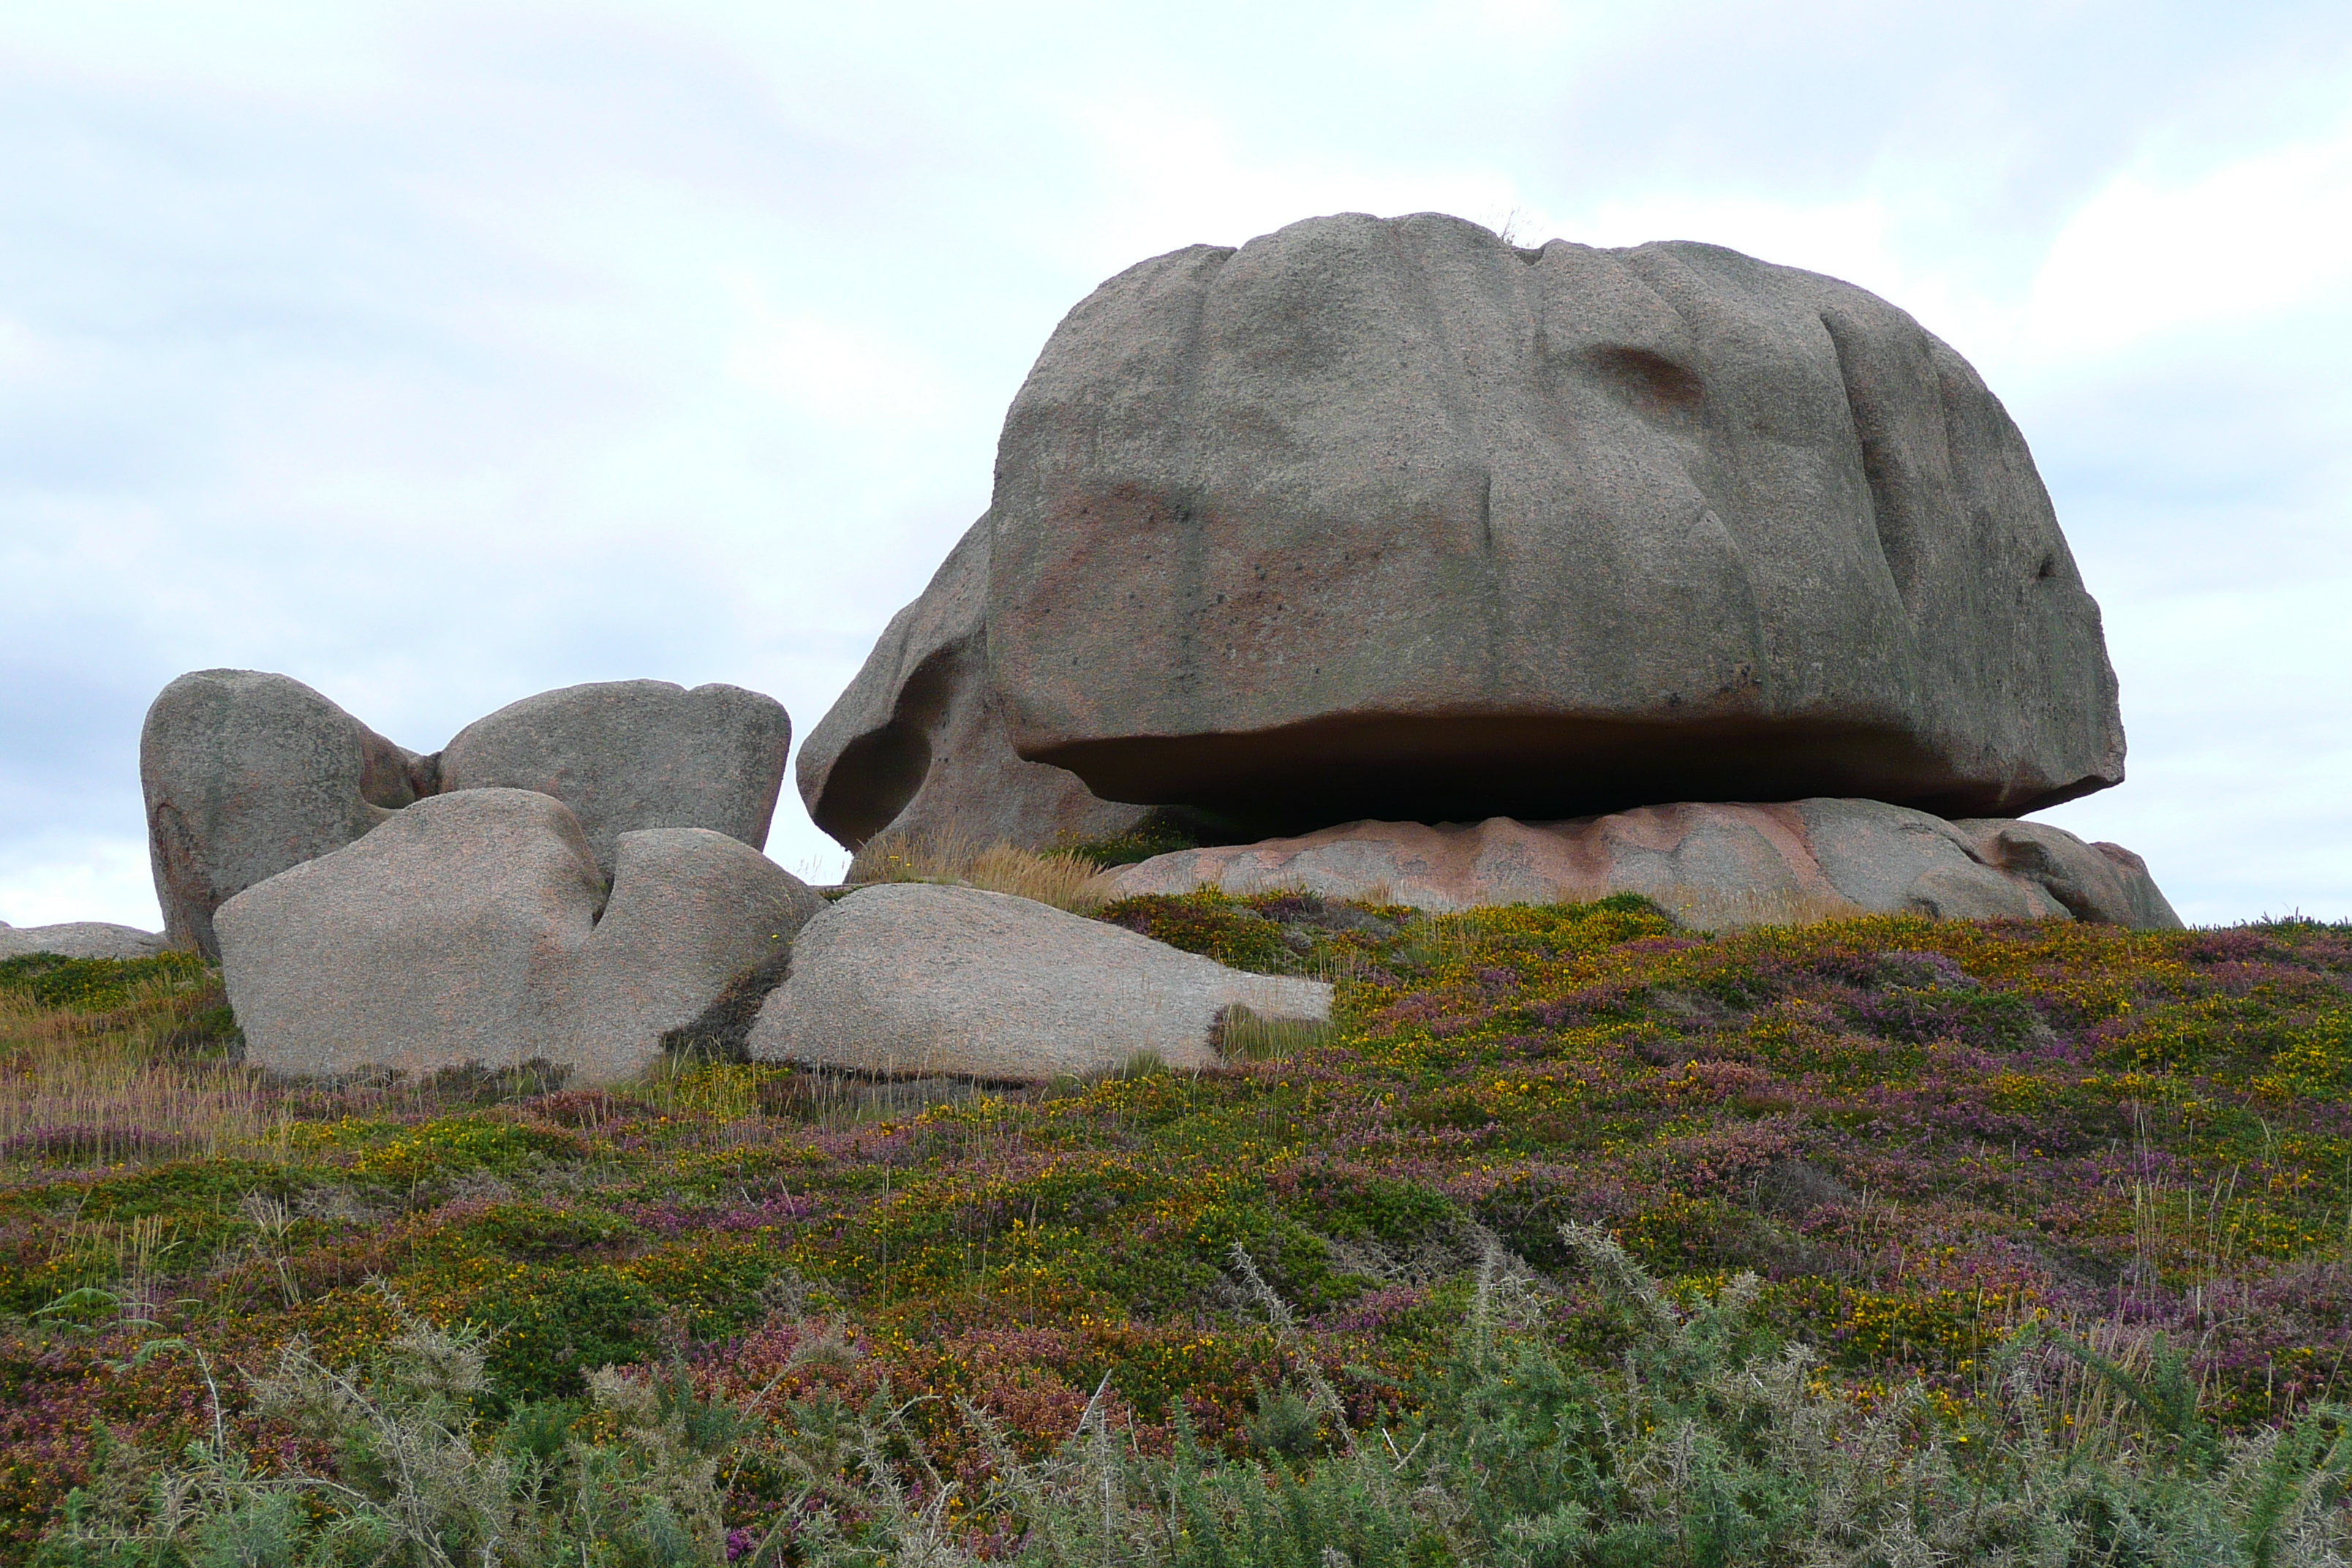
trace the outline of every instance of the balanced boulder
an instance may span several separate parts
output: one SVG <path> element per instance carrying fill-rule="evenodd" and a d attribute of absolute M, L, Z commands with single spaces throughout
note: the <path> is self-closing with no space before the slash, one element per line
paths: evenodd
<path fill-rule="evenodd" d="M 1772 805 L 1682 803 L 1562 823 L 1527 824 L 1501 816 L 1474 825 L 1360 822 L 1288 839 L 1164 855 L 1108 874 L 1108 896 L 1187 892 L 1205 883 L 1234 894 L 1286 889 L 1442 910 L 1500 904 L 1585 901 L 1621 892 L 1640 893 L 1694 926 L 1726 929 L 1881 913 L 1912 913 L 1955 919 L 2080 919 L 2147 929 L 2177 929 L 2182 924 L 2136 856 L 2116 845 L 2090 844 L 2049 826 L 1999 820 L 1948 820 L 1873 800 L 1818 798 Z"/>
<path fill-rule="evenodd" d="M 326 1078 L 387 1069 L 419 1075 L 475 1063 L 497 1068 L 538 1060 L 570 1068 L 581 1082 L 613 1082 L 640 1071 L 657 1058 L 662 1035 L 697 1017 L 736 975 L 772 957 L 822 903 L 804 885 L 735 837 L 691 827 L 621 834 L 610 896 L 578 819 L 560 801 L 539 792 L 493 788 L 439 795 L 395 814 L 365 838 L 247 889 L 217 911 L 225 981 L 253 1064 L 282 1074 Z"/>
<path fill-rule="evenodd" d="M 218 958 L 214 912 L 233 896 L 296 865 L 338 850 L 368 832 L 387 815 L 433 790 L 431 763 L 372 731 L 316 690 L 282 674 L 214 668 L 184 675 L 170 683 L 150 707 L 142 733 L 141 767 L 154 881 L 172 943 Z"/>
<path fill-rule="evenodd" d="M 581 822 L 600 870 L 613 876 L 617 839 L 626 831 L 696 826 L 723 834 L 756 849 L 764 845 L 790 750 L 791 724 L 784 709 L 771 697 L 731 685 L 708 684 L 689 689 L 656 679 L 576 685 L 521 700 L 467 726 L 438 756 L 442 791 L 506 788 L 532 790 L 562 801 Z"/>
<path fill-rule="evenodd" d="M 886 832 L 934 843 L 953 837 L 1040 850 L 1128 832 L 1140 823 L 1151 808 L 1099 800 L 1066 770 L 1024 761 L 1014 751 L 987 672 L 985 634 L 991 519 L 984 514 L 962 538 L 918 599 L 893 617 L 850 686 L 804 740 L 797 763 L 797 786 L 814 822 L 852 849 Z"/>
<path fill-rule="evenodd" d="M 16 929 L 0 921 L 0 960 L 39 954 L 79 960 L 127 960 L 156 956 L 166 951 L 169 944 L 162 934 L 110 922 L 79 921 Z"/>
<path fill-rule="evenodd" d="M 1214 1035 L 1230 1007 L 1265 1017 L 1319 1020 L 1328 1017 L 1332 988 L 1318 981 L 1245 973 L 1120 929 L 1022 899 L 971 889 L 894 883 L 853 891 L 812 920 L 794 942 L 789 979 L 767 999 L 748 1042 L 751 1057 L 892 1077 L 947 1076 L 1024 1083 L 1112 1070 L 1145 1056 L 1186 1071 L 1217 1064 Z"/>
<path fill-rule="evenodd" d="M 2125 742 L 2101 626 L 2019 430 L 1967 362 L 1900 310 L 1853 285 L 1698 243 L 1521 248 L 1458 218 L 1349 215 L 1302 221 L 1236 249 L 1197 246 L 1141 263 L 1105 283 L 1062 321 L 1008 411 L 990 519 L 985 683 L 1018 756 L 1067 770 L 1108 800 L 1191 804 L 1288 832 L 1374 815 L 1423 821 L 1573 816 L 1663 801 L 1865 796 L 1953 816 L 2011 816 L 2120 781 Z"/>

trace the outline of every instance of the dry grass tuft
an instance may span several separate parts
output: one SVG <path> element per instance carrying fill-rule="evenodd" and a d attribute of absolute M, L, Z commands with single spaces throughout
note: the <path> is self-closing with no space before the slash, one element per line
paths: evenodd
<path fill-rule="evenodd" d="M 856 852 L 845 879 L 851 883 L 921 882 L 971 887 L 1021 897 L 1075 912 L 1088 910 L 1103 902 L 1102 874 L 1091 861 L 1073 853 L 1034 853 L 1001 840 L 987 843 L 957 833 L 917 837 L 895 833 L 877 836 Z"/>
<path fill-rule="evenodd" d="M 1233 1060 L 1257 1061 L 1286 1059 L 1297 1052 L 1330 1043 L 1339 1037 L 1339 1028 L 1331 1023 L 1295 1018 L 1264 1018 L 1245 1007 L 1236 1005 L 1226 1007 L 1219 1016 L 1212 1031 L 1211 1045 L 1221 1056 Z"/>
<path fill-rule="evenodd" d="M 125 1005 L 103 1015 L 83 1016 L 47 1009 L 20 997 L 0 993 L 0 1150 L 16 1160 L 83 1165 L 137 1163 L 158 1158 L 251 1153 L 282 1140 L 282 1117 L 265 1102 L 257 1073 L 184 1052 L 180 1042 L 193 1000 L 187 989 L 159 984 L 135 991 Z"/>

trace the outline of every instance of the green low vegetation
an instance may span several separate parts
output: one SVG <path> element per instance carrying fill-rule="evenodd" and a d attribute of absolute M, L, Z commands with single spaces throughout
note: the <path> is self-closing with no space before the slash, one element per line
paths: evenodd
<path fill-rule="evenodd" d="M 1323 1031 L 1234 1021 L 1226 1068 L 1191 1078 L 1148 1069 L 1007 1096 L 686 1060 L 630 1089 L 569 1089 L 533 1070 L 324 1087 L 265 1083 L 244 1067 L 213 975 L 180 959 L 89 969 L 16 960 L 0 984 L 0 1558 L 52 1564 L 561 1563 L 1552 1564 L 2335 1563 L 2352 1558 L 2345 1408 L 2352 1322 L 2352 930 L 2294 921 L 2182 933 L 1878 919 L 1708 938 L 1633 900 L 1433 917 L 1281 894 L 1115 902 L 1099 916 L 1247 967 L 1332 977 L 1339 1016 Z"/>

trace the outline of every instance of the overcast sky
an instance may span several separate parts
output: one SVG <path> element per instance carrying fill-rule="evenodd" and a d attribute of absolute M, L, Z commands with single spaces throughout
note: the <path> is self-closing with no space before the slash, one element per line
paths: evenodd
<path fill-rule="evenodd" d="M 1899 303 L 1973 360 L 2023 427 L 2107 626 L 2131 746 L 2127 784 L 2044 818 L 2139 850 L 2191 921 L 2352 913 L 2352 6 L 2114 4 L 877 5 L 157 4 L 0 0 L 0 920 L 159 922 L 146 864 L 135 751 L 145 704 L 177 672 L 222 665 L 289 672 L 419 752 L 517 697 L 584 680 L 736 681 L 781 697 L 804 735 L 986 500 L 1002 411 L 1058 318 L 1108 274 L 1189 242 L 1234 243 L 1315 213 L 1452 211 L 1533 242 L 1706 239 L 1853 280 Z M 768 849 L 787 867 L 829 879 L 843 862 L 787 788 Z"/>

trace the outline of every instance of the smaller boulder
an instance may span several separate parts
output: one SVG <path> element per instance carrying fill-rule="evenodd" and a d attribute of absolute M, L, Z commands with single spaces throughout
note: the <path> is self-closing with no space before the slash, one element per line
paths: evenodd
<path fill-rule="evenodd" d="M 537 1059 L 570 1068 L 580 1083 L 616 1082 L 653 1064 L 664 1033 L 693 1019 L 737 976 L 784 946 L 821 902 L 803 884 L 740 841 L 703 829 L 660 829 L 621 835 L 610 899 L 578 820 L 561 802 L 534 791 L 483 789 L 434 796 L 396 814 L 368 837 L 260 883 L 223 905 L 217 916 L 226 984 L 253 1064 L 284 1075 L 327 1078 L 386 1069 L 418 1075 L 473 1064 L 500 1068 Z"/>
<path fill-rule="evenodd" d="M 218 959 L 214 914 L 226 900 L 290 868 L 341 848 L 371 831 L 385 816 L 432 792 L 431 763 L 373 731 L 312 688 L 279 673 L 214 668 L 183 675 L 165 687 L 147 711 L 141 740 L 141 769 L 154 879 L 170 942 Z"/>
<path fill-rule="evenodd" d="M 790 977 L 765 1003 L 748 1041 L 751 1057 L 886 1077 L 950 1076 L 1003 1082 L 1034 1082 L 1109 1071 L 1147 1055 L 1178 1070 L 1198 1070 L 1222 1060 L 1212 1040 L 1223 1015 L 1236 1006 L 1265 1018 L 1323 1020 L 1328 1018 L 1332 989 L 1322 982 L 1243 973 L 1126 931 L 1029 900 L 977 889 L 924 884 L 891 884 L 853 892 L 812 919 L 794 943 Z"/>
<path fill-rule="evenodd" d="M 2092 846 L 2047 825 L 1986 819 L 1956 822 L 1874 800 L 1820 798 L 1780 804 L 1684 803 L 1544 825 L 1496 816 L 1477 825 L 1359 822 L 1294 838 L 1164 855 L 1107 874 L 1107 896 L 1183 892 L 1206 883 L 1234 894 L 1292 887 L 1334 898 L 1396 902 L 1440 911 L 1497 904 L 1590 900 L 1615 893 L 1639 892 L 1694 926 L 1730 929 L 1883 913 L 1918 913 L 1950 919 L 2085 919 L 2148 929 L 2177 929 L 2181 923 L 2137 857 L 2115 846 Z"/>
<path fill-rule="evenodd" d="M 0 960 L 46 953 L 74 960 L 128 960 L 156 956 L 168 950 L 169 944 L 162 934 L 109 922 L 79 921 L 16 929 L 0 922 Z"/>
<path fill-rule="evenodd" d="M 2088 843 L 2050 825 L 2013 819 L 1963 819 L 1950 825 L 1969 843 L 1973 854 L 1983 863 L 2037 883 L 2079 921 L 2147 930 L 2179 929 L 2184 924 L 2152 879 L 2142 858 L 2120 845 L 2105 842 Z"/>
<path fill-rule="evenodd" d="M 707 684 L 689 689 L 667 681 L 643 679 L 577 685 L 523 699 L 467 726 L 439 754 L 439 788 L 444 792 L 499 788 L 532 790 L 561 800 L 580 821 L 598 868 L 611 878 L 620 835 L 633 830 L 686 827 L 715 831 L 757 849 L 765 843 L 792 742 L 789 716 L 772 698 L 732 685 Z"/>
<path fill-rule="evenodd" d="M 624 833 L 618 837 L 613 890 L 593 935 L 578 952 L 573 984 L 582 1004 L 576 1060 L 585 1076 L 604 1080 L 626 1078 L 646 1065 L 666 1034 L 691 1024 L 740 976 L 787 961 L 797 931 L 825 905 L 818 895 L 749 845 L 719 832 L 698 828 L 661 828 Z"/>

